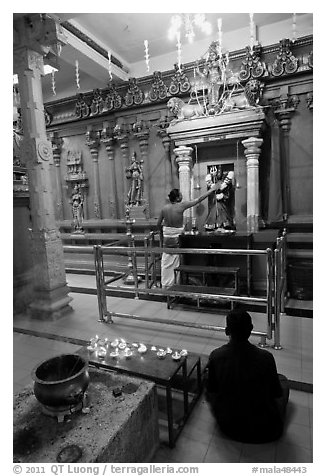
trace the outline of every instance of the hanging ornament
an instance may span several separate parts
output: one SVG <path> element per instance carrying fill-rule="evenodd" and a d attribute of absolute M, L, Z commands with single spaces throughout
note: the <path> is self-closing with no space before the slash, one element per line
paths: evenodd
<path fill-rule="evenodd" d="M 250 49 L 252 53 L 253 51 L 253 50 L 255 39 L 255 27 L 254 20 L 253 21 L 254 14 L 253 13 L 249 13 L 250 21 Z"/>
<path fill-rule="evenodd" d="M 242 188 L 241 187 L 238 179 L 239 177 L 239 141 L 237 141 L 236 146 L 236 153 L 237 151 L 236 160 L 237 169 L 236 174 L 236 189 Z"/>
<path fill-rule="evenodd" d="M 51 73 L 51 77 L 52 91 L 54 96 L 56 96 L 56 92 L 55 75 L 55 70 L 53 69 Z"/>
<path fill-rule="evenodd" d="M 111 52 L 108 52 L 109 68 L 108 70 L 109 74 L 110 81 L 112 81 L 112 65 Z"/>
<path fill-rule="evenodd" d="M 177 35 L 177 53 L 178 61 L 178 65 L 179 73 L 181 70 L 181 44 L 180 37 L 180 33 L 178 30 Z"/>
<path fill-rule="evenodd" d="M 201 188 L 199 181 L 199 169 L 198 160 L 197 145 L 195 145 L 195 155 L 196 169 L 197 179 L 197 183 L 195 183 L 194 188 L 196 190 L 200 190 Z"/>
<path fill-rule="evenodd" d="M 149 65 L 149 61 L 148 44 L 148 40 L 144 40 L 145 52 L 145 59 L 147 72 L 151 71 L 150 70 Z"/>
<path fill-rule="evenodd" d="M 80 84 L 79 80 L 80 82 L 79 73 L 79 63 L 77 59 L 75 62 L 75 74 L 76 84 L 78 91 L 80 88 Z"/>
<path fill-rule="evenodd" d="M 292 42 L 295 42 L 296 40 L 296 35 L 297 37 L 296 30 L 296 13 L 293 13 L 292 22 Z"/>
<path fill-rule="evenodd" d="M 222 52 L 222 19 L 220 18 L 219 17 L 217 21 L 218 25 L 218 33 L 219 51 L 219 55 L 221 58 Z"/>

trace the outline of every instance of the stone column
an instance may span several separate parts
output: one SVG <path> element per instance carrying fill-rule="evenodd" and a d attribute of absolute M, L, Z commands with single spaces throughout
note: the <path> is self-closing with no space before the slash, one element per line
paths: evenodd
<path fill-rule="evenodd" d="M 56 132 L 50 134 L 50 138 L 52 145 L 53 158 L 55 167 L 56 189 L 56 219 L 60 221 L 64 220 L 63 209 L 63 197 L 61 181 L 60 165 L 61 163 L 61 156 L 63 139 L 58 136 Z"/>
<path fill-rule="evenodd" d="M 100 144 L 100 132 L 93 132 L 90 127 L 86 133 L 86 143 L 90 150 L 93 162 L 94 178 L 94 190 L 93 194 L 94 214 L 95 218 L 101 219 L 100 194 L 100 182 L 99 178 L 98 155 L 98 151 Z"/>
<path fill-rule="evenodd" d="M 123 160 L 122 169 L 122 181 L 121 185 L 122 199 L 123 197 L 122 204 L 122 215 L 124 218 L 125 212 L 125 204 L 127 200 L 128 186 L 126 174 L 126 170 L 129 165 L 129 139 L 128 134 L 126 130 L 126 125 L 117 125 L 114 129 L 114 136 L 118 143 L 121 151 Z"/>
<path fill-rule="evenodd" d="M 102 124 L 104 127 L 101 134 L 101 141 L 105 146 L 109 161 L 109 178 L 110 182 L 108 191 L 109 213 L 109 218 L 118 218 L 118 206 L 117 208 L 118 200 L 118 196 L 116 174 L 115 163 L 114 159 L 115 153 L 114 142 L 115 140 L 112 134 L 112 130 L 109 128 L 107 123 Z"/>
<path fill-rule="evenodd" d="M 171 140 L 166 131 L 166 130 L 159 129 L 158 134 L 161 138 L 165 153 L 164 171 L 165 181 L 165 185 L 164 187 L 165 193 L 166 198 L 173 187 L 172 184 L 172 166 L 170 154 L 171 146 Z"/>
<path fill-rule="evenodd" d="M 143 169 L 143 164 L 145 164 L 146 169 L 146 173 L 144 178 L 144 197 L 143 197 L 145 201 L 148 205 L 149 217 L 150 215 L 151 204 L 150 195 L 151 185 L 150 178 L 151 174 L 150 173 L 150 167 L 148 155 L 149 137 L 150 132 L 148 128 L 142 125 L 140 132 L 134 132 L 134 136 L 138 139 L 140 150 L 141 156 L 140 163 Z M 140 123 L 135 123 L 134 128 L 138 124 Z M 146 181 L 145 180 L 146 176 Z"/>
<path fill-rule="evenodd" d="M 259 228 L 259 157 L 261 152 L 260 148 L 263 142 L 263 139 L 252 137 L 241 142 L 245 148 L 244 154 L 247 160 L 247 231 L 251 233 L 257 232 Z"/>
<path fill-rule="evenodd" d="M 183 200 L 187 201 L 191 200 L 191 193 L 192 175 L 193 163 L 191 155 L 193 150 L 191 147 L 185 146 L 180 146 L 174 149 L 174 153 L 176 154 L 176 161 L 178 165 L 179 169 L 179 187 L 183 197 Z M 192 220 L 193 210 L 194 209 L 190 208 L 185 211 L 184 216 L 184 225 L 190 229 Z"/>
<path fill-rule="evenodd" d="M 51 172 L 53 165 L 53 155 L 51 143 L 47 140 L 43 102 L 41 78 L 43 71 L 43 57 L 49 50 L 49 44 L 58 45 L 57 24 L 45 15 L 33 14 L 20 17 L 14 24 L 14 72 L 18 74 L 22 119 L 24 134 L 22 149 L 28 172 L 31 214 L 32 220 L 32 249 L 34 288 L 32 300 L 30 307 L 31 316 L 42 319 L 55 319 L 71 309 L 69 303 L 72 299 L 68 294 L 66 279 L 62 241 L 56 224 L 54 206 L 54 194 L 52 189 Z"/>
<path fill-rule="evenodd" d="M 290 211 L 290 198 L 289 163 L 289 137 L 291 126 L 291 120 L 299 102 L 299 98 L 295 95 L 290 97 L 287 93 L 284 93 L 278 102 L 278 106 L 274 111 L 280 125 L 282 138 L 283 147 L 281 160 L 282 182 L 282 192 L 284 211 L 284 219 L 287 219 Z"/>

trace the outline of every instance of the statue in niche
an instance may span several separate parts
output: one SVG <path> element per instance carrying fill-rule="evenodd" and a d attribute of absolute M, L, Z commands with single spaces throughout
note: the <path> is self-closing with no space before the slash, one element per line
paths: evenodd
<path fill-rule="evenodd" d="M 70 203 L 71 201 L 72 208 L 73 224 L 75 232 L 81 232 L 83 231 L 82 224 L 83 223 L 84 213 L 83 209 L 84 201 L 83 196 L 78 185 L 75 185 L 74 188 L 71 198 Z"/>
<path fill-rule="evenodd" d="M 128 193 L 127 201 L 128 205 L 135 205 L 140 206 L 143 196 L 143 171 L 141 163 L 136 160 L 136 155 L 135 151 L 132 155 L 131 162 L 130 166 L 126 169 L 126 173 L 127 179 L 131 179 L 131 184 Z"/>
<path fill-rule="evenodd" d="M 208 197 L 208 214 L 205 223 L 205 231 L 211 231 L 216 230 L 219 232 L 231 232 L 234 230 L 233 209 L 233 196 L 234 188 L 233 184 L 234 178 L 234 171 L 223 172 L 220 164 L 218 167 L 214 166 L 210 166 L 210 172 L 206 177 L 206 185 L 209 190 L 215 183 L 218 187 L 216 192 Z"/>

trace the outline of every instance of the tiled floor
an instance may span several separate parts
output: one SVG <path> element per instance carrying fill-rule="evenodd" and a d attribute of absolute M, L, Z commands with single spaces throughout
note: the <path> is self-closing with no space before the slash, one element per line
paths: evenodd
<path fill-rule="evenodd" d="M 44 359 L 56 354 L 73 351 L 79 347 L 69 343 L 23 334 L 20 330 L 50 334 L 78 339 L 88 339 L 96 334 L 105 337 L 123 337 L 127 340 L 136 340 L 169 346 L 208 355 L 212 349 L 228 341 L 223 332 L 214 332 L 152 322 L 145 322 L 122 318 L 114 318 L 114 324 L 98 323 L 97 297 L 93 295 L 71 293 L 73 312 L 54 322 L 33 321 L 23 316 L 15 317 L 14 322 L 13 360 L 14 370 L 13 376 L 14 392 L 18 391 L 31 381 L 31 370 Z M 312 394 L 292 389 L 288 406 L 286 430 L 282 438 L 276 442 L 260 445 L 243 444 L 227 439 L 216 426 L 204 397 L 201 397 L 183 430 L 173 450 L 162 444 L 154 458 L 154 462 L 213 463 L 248 463 L 252 462 L 273 463 L 312 463 L 312 415 L 313 401 Z M 282 350 L 268 349 L 274 354 L 279 372 L 284 374 L 294 381 L 312 384 L 312 319 L 286 316 L 282 318 L 281 335 Z M 176 309 L 168 310 L 165 303 L 111 297 L 107 299 L 108 309 L 121 313 L 129 313 L 152 318 L 167 318 L 173 320 L 224 325 L 225 316 L 193 311 Z M 258 330 L 264 330 L 265 315 L 257 313 L 252 313 L 254 328 Z M 254 337 L 250 339 L 254 344 L 260 341 Z"/>

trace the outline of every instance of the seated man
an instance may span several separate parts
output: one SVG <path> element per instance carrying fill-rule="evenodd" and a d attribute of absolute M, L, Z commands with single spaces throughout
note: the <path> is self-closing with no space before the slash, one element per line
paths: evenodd
<path fill-rule="evenodd" d="M 243 442 L 252 443 L 264 443 L 278 439 L 282 434 L 286 407 L 289 396 L 288 382 L 284 376 L 278 375 L 274 358 L 271 353 L 252 344 L 248 340 L 253 327 L 250 315 L 245 310 L 236 309 L 229 312 L 226 318 L 226 326 L 225 333 L 230 338 L 229 343 L 216 349 L 210 354 L 208 367 L 207 395 L 221 430 L 232 439 Z"/>

